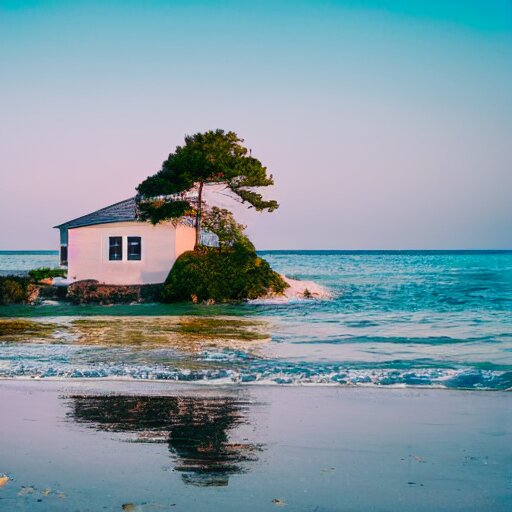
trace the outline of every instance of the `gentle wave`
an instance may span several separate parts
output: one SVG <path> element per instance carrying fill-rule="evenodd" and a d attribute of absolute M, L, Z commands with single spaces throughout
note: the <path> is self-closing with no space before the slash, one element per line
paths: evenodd
<path fill-rule="evenodd" d="M 316 362 L 301 362 L 261 359 L 239 350 L 205 351 L 192 361 L 183 359 L 179 353 L 166 351 L 150 354 L 154 364 L 143 363 L 149 359 L 146 354 L 134 354 L 127 350 L 83 348 L 49 345 L 25 345 L 22 352 L 18 346 L 12 346 L 3 351 L 0 361 L 0 378 L 87 379 L 125 379 L 163 381 L 192 382 L 204 384 L 315 385 L 398 387 L 428 387 L 457 389 L 508 390 L 512 388 L 512 365 L 499 365 L 489 362 L 480 363 L 470 367 L 455 367 L 449 363 L 426 358 L 419 360 L 390 360 L 378 362 L 355 361 L 334 363 Z M 165 359 L 169 361 L 166 365 L 158 364 L 158 359 Z"/>
<path fill-rule="evenodd" d="M 512 334 L 507 333 L 500 336 L 488 336 L 469 338 L 455 338 L 448 336 L 403 337 L 391 336 L 354 336 L 348 335 L 341 337 L 327 338 L 299 341 L 294 342 L 297 344 L 339 344 L 362 343 L 383 343 L 415 345 L 444 345 L 459 344 L 482 343 L 500 343 L 504 340 L 512 340 Z"/>
<path fill-rule="evenodd" d="M 60 368 L 49 365 L 23 363 L 9 369 L 0 369 L 0 378 L 81 379 L 122 379 L 189 382 L 211 384 L 307 385 L 367 386 L 386 387 L 424 387 L 473 390 L 512 390 L 512 371 L 496 371 L 472 369 L 455 370 L 438 368 L 401 371 L 392 369 L 384 370 L 361 370 L 347 369 L 343 371 L 331 371 L 327 368 L 321 373 L 315 373 L 302 370 L 297 372 L 275 369 L 260 372 L 250 373 L 227 368 L 197 370 L 139 366 L 101 365 L 96 368 Z"/>

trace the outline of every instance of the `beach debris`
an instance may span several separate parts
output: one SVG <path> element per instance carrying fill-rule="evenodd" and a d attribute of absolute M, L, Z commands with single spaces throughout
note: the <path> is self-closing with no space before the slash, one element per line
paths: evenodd
<path fill-rule="evenodd" d="M 45 497 L 50 496 L 48 495 L 52 492 L 51 488 L 46 488 L 42 491 L 42 495 Z"/>
<path fill-rule="evenodd" d="M 148 512 L 161 510 L 166 509 L 170 507 L 176 506 L 176 502 L 169 505 L 165 505 L 158 503 L 152 503 L 142 502 L 138 505 L 131 503 L 126 503 L 122 504 L 122 510 L 126 512 L 134 512 L 141 511 Z"/>
<path fill-rule="evenodd" d="M 3 474 L 0 473 L 0 488 L 5 486 L 8 482 L 10 479 L 7 475 Z"/>
<path fill-rule="evenodd" d="M 279 498 L 274 498 L 273 500 L 272 498 L 272 503 L 277 506 L 285 506 L 286 504 L 287 503 L 283 500 Z"/>
<path fill-rule="evenodd" d="M 19 496 L 26 496 L 30 494 L 33 494 L 36 489 L 32 486 L 21 486 L 21 488 L 19 492 L 16 494 Z"/>
<path fill-rule="evenodd" d="M 407 458 L 403 457 L 400 458 L 401 461 L 409 460 L 413 459 L 417 462 L 420 463 L 424 463 L 428 462 L 422 457 L 418 455 L 415 455 L 409 454 Z"/>

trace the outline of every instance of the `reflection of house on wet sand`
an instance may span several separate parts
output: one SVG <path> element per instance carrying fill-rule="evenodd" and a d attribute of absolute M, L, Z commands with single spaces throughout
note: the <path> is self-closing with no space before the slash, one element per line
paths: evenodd
<path fill-rule="evenodd" d="M 133 396 L 107 396 L 72 396 L 72 411 L 68 415 L 80 423 L 87 423 L 97 429 L 115 432 L 137 433 L 137 440 L 151 442 L 167 442 L 175 460 L 175 470 L 183 472 L 182 478 L 186 483 L 202 486 L 220 486 L 228 484 L 229 475 L 242 473 L 247 470 L 247 462 L 257 460 L 256 452 L 262 450 L 260 445 L 229 443 L 229 432 L 247 420 L 245 413 L 250 404 L 232 397 L 215 397 Z"/>

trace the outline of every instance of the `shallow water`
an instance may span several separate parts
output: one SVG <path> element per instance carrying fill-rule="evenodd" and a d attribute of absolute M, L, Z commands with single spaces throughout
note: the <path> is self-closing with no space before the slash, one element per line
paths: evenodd
<path fill-rule="evenodd" d="M 338 386 L 418 386 L 491 390 L 512 388 L 512 252 L 448 252 L 414 251 L 398 252 L 281 251 L 261 253 L 275 269 L 293 278 L 312 280 L 328 288 L 334 296 L 328 300 L 299 300 L 286 303 L 259 302 L 240 305 L 196 306 L 188 305 L 72 306 L 67 304 L 0 308 L 0 317 L 26 317 L 53 323 L 53 331 L 38 338 L 36 334 L 1 335 L 7 328 L 0 325 L 0 376 L 7 377 L 154 379 L 159 380 L 182 380 L 218 384 L 246 383 L 257 384 L 328 384 Z M 0 256 L 0 271 L 23 271 L 40 265 L 41 258 L 49 265 L 57 264 L 57 255 L 4 255 Z M 91 321 L 77 327 L 73 320 L 86 317 Z M 209 322 L 219 318 L 223 329 Z"/>

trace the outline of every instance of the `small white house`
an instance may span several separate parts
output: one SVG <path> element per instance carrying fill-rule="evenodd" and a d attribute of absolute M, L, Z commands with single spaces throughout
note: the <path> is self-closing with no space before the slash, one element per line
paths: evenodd
<path fill-rule="evenodd" d="M 61 265 L 68 265 L 68 281 L 75 281 L 87 279 L 93 279 L 106 284 L 147 284 L 164 282 L 176 259 L 183 253 L 194 248 L 195 240 L 195 231 L 192 220 L 184 218 L 177 224 L 166 222 L 155 225 L 138 219 L 137 208 L 135 198 L 131 198 L 56 226 L 60 231 L 60 257 Z"/>

